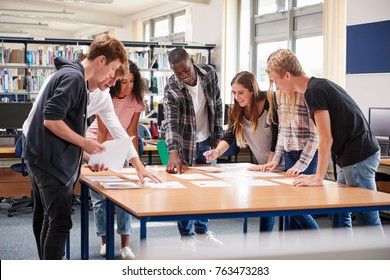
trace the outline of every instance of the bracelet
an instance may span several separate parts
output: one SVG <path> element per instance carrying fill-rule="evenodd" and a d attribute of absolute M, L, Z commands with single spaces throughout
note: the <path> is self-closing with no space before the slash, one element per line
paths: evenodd
<path fill-rule="evenodd" d="M 218 151 L 218 156 L 222 155 L 221 154 L 220 150 L 217 148 L 213 149 L 216 151 Z"/>

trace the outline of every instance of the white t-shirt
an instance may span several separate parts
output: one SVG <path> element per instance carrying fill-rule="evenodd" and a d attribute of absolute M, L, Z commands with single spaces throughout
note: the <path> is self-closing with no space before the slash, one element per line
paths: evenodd
<path fill-rule="evenodd" d="M 200 80 L 198 75 L 197 84 L 194 86 L 190 86 L 186 84 L 185 85 L 189 92 L 192 98 L 195 113 L 196 123 L 196 142 L 201 142 L 206 140 L 210 135 L 209 125 L 208 120 L 208 113 L 206 100 L 204 92 L 202 87 L 200 84 Z"/>
<path fill-rule="evenodd" d="M 99 114 L 103 122 L 106 126 L 112 136 L 116 139 L 130 137 L 127 133 L 123 128 L 118 118 L 115 113 L 110 94 L 109 93 L 109 89 L 102 91 L 99 88 L 89 94 L 89 102 L 87 108 L 87 118 L 95 114 Z M 27 119 L 25 121 L 22 128 L 24 135 L 27 135 L 30 124 L 36 110 L 36 106 L 47 84 L 54 74 L 52 74 L 45 80 L 39 92 Z M 127 158 L 130 159 L 138 155 L 133 145 L 131 145 Z"/>

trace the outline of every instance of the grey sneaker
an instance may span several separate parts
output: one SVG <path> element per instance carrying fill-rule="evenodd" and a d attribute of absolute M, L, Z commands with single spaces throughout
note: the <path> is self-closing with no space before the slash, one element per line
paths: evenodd
<path fill-rule="evenodd" d="M 189 236 L 186 236 L 181 238 L 182 242 L 182 244 L 181 248 L 183 253 L 187 253 L 194 254 L 196 253 L 196 246 L 194 238 Z"/>
<path fill-rule="evenodd" d="M 223 246 L 223 242 L 222 242 L 215 237 L 216 234 L 214 232 L 210 231 L 209 231 L 204 234 L 196 234 L 195 237 L 196 241 L 200 243 L 205 245 L 209 245 L 215 247 L 221 247 Z"/>

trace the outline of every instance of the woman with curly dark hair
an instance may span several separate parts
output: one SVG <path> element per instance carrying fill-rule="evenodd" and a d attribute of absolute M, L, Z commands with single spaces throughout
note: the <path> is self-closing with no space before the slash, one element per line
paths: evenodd
<path fill-rule="evenodd" d="M 110 88 L 110 93 L 115 112 L 122 126 L 127 132 L 129 136 L 134 136 L 133 141 L 134 147 L 138 150 L 138 132 L 137 128 L 141 113 L 144 109 L 143 99 L 144 83 L 141 77 L 138 67 L 131 61 L 129 61 L 129 75 L 116 81 L 115 85 Z M 101 237 L 102 241 L 101 246 L 100 255 L 106 256 L 106 199 L 96 192 L 91 192 L 91 198 L 93 205 L 97 235 Z M 122 259 L 135 259 L 135 256 L 130 247 L 131 215 L 118 207 L 116 207 L 117 225 L 117 231 L 121 236 L 121 253 Z M 113 139 L 101 119 L 97 115 L 97 120 L 93 123 L 89 129 L 89 133 L 95 131 L 95 135 L 100 143 Z M 90 128 L 95 126 L 95 129 Z"/>

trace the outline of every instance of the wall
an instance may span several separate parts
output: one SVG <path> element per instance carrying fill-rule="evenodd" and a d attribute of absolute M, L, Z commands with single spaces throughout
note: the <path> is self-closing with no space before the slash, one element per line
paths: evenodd
<path fill-rule="evenodd" d="M 345 88 L 347 91 L 354 99 L 362 110 L 365 115 L 368 116 L 368 107 L 390 107 L 390 73 L 385 73 L 383 74 L 354 74 L 346 75 L 346 84 Z M 384 21 L 390 19 L 390 1 L 386 0 L 373 0 L 369 1 L 363 0 L 347 0 L 347 26 Z"/>

